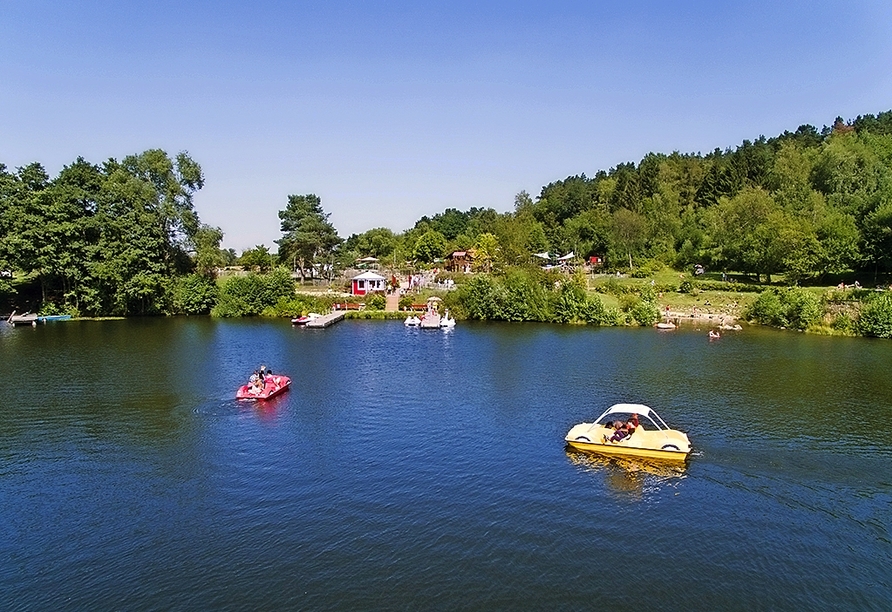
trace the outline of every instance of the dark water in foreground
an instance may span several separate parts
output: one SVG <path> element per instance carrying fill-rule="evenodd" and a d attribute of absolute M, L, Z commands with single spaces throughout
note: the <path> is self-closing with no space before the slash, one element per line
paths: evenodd
<path fill-rule="evenodd" d="M 407 330 L 400 323 L 347 321 L 327 330 L 301 330 L 277 321 L 156 320 L 62 323 L 0 332 L 0 610 L 189 610 L 252 609 L 420 610 L 891 609 L 892 605 L 892 342 L 818 337 L 753 329 L 709 343 L 705 332 L 462 323 L 450 333 Z M 647 403 L 691 437 L 697 455 L 681 470 L 607 462 L 567 452 L 562 438 L 573 424 L 591 419 L 617 400 Z M 232 400 L 236 387 L 260 362 L 297 379 L 292 391 L 265 406 Z"/>

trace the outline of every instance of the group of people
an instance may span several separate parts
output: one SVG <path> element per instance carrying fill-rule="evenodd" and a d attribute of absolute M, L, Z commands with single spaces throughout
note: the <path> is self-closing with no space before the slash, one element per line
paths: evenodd
<path fill-rule="evenodd" d="M 629 437 L 639 426 L 638 414 L 632 414 L 629 420 L 625 422 L 618 420 L 608 424 L 613 427 L 614 433 L 610 436 L 605 434 L 603 438 L 605 443 L 608 442 L 617 443 Z"/>
<path fill-rule="evenodd" d="M 860 282 L 856 280 L 854 284 L 850 285 L 845 284 L 844 282 L 840 282 L 836 288 L 840 290 L 853 289 L 862 289 Z"/>
<path fill-rule="evenodd" d="M 249 392 L 259 394 L 265 387 L 267 377 L 272 375 L 272 371 L 268 369 L 265 365 L 261 365 L 259 369 L 254 371 L 249 378 L 248 387 L 249 385 Z"/>

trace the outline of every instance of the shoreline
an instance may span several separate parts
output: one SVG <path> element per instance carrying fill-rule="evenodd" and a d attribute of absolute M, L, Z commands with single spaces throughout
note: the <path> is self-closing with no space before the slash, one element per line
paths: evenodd
<path fill-rule="evenodd" d="M 698 323 L 704 323 L 706 322 L 713 323 L 719 326 L 728 325 L 734 325 L 738 324 L 738 316 L 725 313 L 699 313 L 687 312 L 687 313 L 670 310 L 667 314 L 664 310 L 661 316 L 660 321 L 669 321 L 678 324 L 683 322 Z"/>

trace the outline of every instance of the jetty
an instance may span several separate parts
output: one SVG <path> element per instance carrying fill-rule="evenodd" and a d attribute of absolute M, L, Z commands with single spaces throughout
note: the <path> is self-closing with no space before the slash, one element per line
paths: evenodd
<path fill-rule="evenodd" d="M 41 315 L 30 313 L 26 313 L 22 315 L 16 315 L 15 310 L 7 319 L 7 323 L 12 326 L 23 325 L 28 325 L 35 326 L 39 323 L 45 323 L 55 321 L 65 321 L 71 319 L 71 315 Z"/>
<path fill-rule="evenodd" d="M 336 311 L 331 313 L 321 316 L 307 322 L 305 326 L 309 328 L 326 328 L 344 319 L 345 317 L 345 311 Z"/>
<path fill-rule="evenodd" d="M 14 311 L 8 319 L 7 323 L 14 326 L 21 325 L 30 325 L 35 326 L 39 320 L 39 318 L 37 314 L 26 313 L 22 315 L 16 315 Z"/>

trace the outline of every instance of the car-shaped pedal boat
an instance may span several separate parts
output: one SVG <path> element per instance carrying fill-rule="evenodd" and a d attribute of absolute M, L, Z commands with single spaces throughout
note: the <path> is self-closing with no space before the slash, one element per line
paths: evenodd
<path fill-rule="evenodd" d="M 270 374 L 265 376 L 263 387 L 258 389 L 249 384 L 242 385 L 237 391 L 236 396 L 237 399 L 247 399 L 262 400 L 269 399 L 285 391 L 290 387 L 291 379 L 287 376 Z"/>
<path fill-rule="evenodd" d="M 677 461 L 684 461 L 688 456 L 691 449 L 690 441 L 685 433 L 669 428 L 660 416 L 652 409 L 645 405 L 621 403 L 610 407 L 592 423 L 580 423 L 571 428 L 565 439 L 568 445 L 577 450 L 609 455 Z M 610 441 L 616 432 L 612 424 L 618 421 L 627 422 L 636 414 L 640 423 L 632 433 L 617 441 Z"/>

